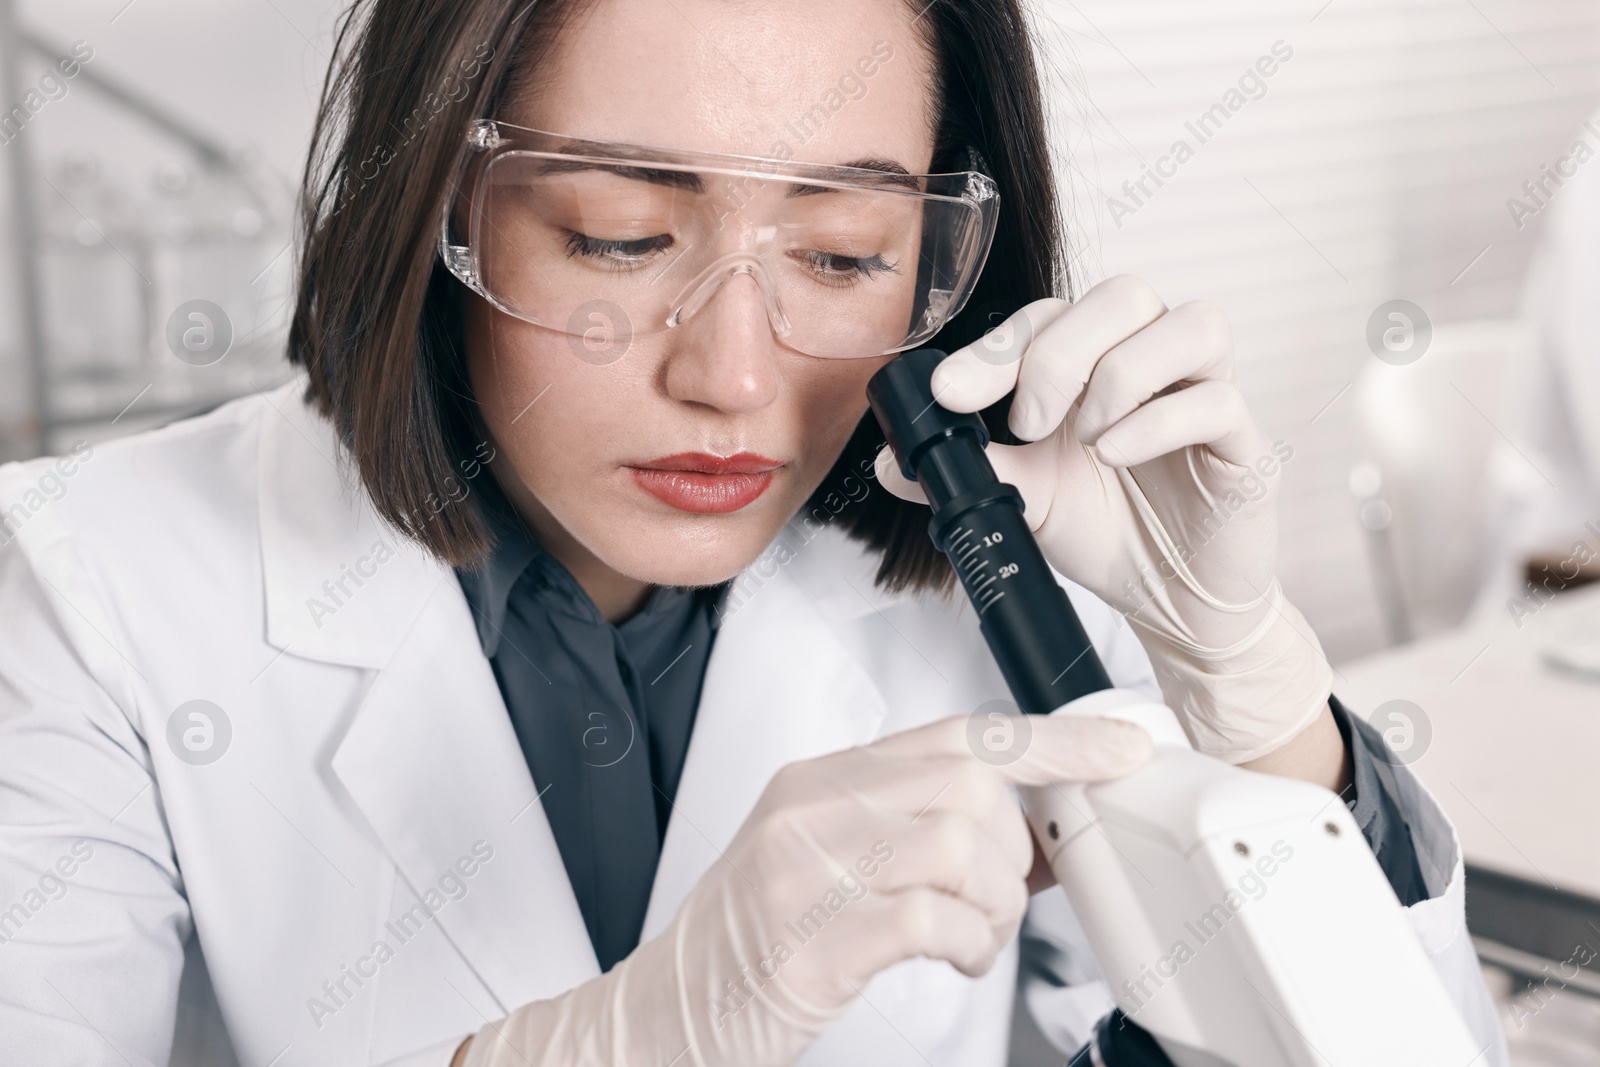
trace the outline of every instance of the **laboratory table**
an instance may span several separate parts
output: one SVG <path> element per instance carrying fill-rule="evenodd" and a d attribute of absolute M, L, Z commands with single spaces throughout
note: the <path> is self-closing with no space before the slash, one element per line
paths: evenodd
<path fill-rule="evenodd" d="M 1600 588 L 1591 587 L 1558 596 L 1534 610 L 1500 612 L 1457 629 L 1336 667 L 1335 688 L 1343 700 L 1396 739 L 1399 754 L 1445 808 L 1457 828 L 1468 867 L 1468 922 L 1481 957 L 1528 978 L 1541 977 L 1546 965 L 1595 960 L 1571 985 L 1600 996 L 1600 695 Z"/>

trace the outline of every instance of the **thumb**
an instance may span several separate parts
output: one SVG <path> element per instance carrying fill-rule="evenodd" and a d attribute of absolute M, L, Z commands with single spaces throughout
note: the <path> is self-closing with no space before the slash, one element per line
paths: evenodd
<path fill-rule="evenodd" d="M 1084 449 L 1078 442 L 1060 442 L 1052 436 L 1039 441 L 1021 445 L 990 444 L 985 451 L 997 478 L 1002 482 L 1015 486 L 1022 496 L 1024 504 L 1024 518 L 1030 529 L 1036 532 L 1043 526 L 1053 507 L 1061 474 L 1060 448 L 1064 446 Z"/>
<path fill-rule="evenodd" d="M 905 477 L 900 468 L 898 460 L 890 446 L 884 445 L 875 458 L 875 473 L 880 484 L 893 495 L 914 503 L 926 504 L 927 500 L 920 484 Z"/>
<path fill-rule="evenodd" d="M 996 768 L 1008 782 L 1018 785 L 1041 785 L 1069 781 L 1094 781 L 1120 777 L 1144 765 L 1152 755 L 1153 745 L 1149 734 L 1135 723 L 1102 717 L 1062 715 L 1054 716 L 1030 715 L 1017 724 L 1017 747 L 1023 750 L 1017 758 Z M 1020 736 L 1027 729 L 1029 737 Z"/>
<path fill-rule="evenodd" d="M 1049 515 L 1056 491 L 1056 482 L 1059 476 L 1058 445 L 1052 440 L 1014 446 L 992 443 L 984 450 L 999 480 L 1016 486 L 1023 498 L 1025 519 L 1031 529 L 1037 531 Z M 905 477 L 891 448 L 885 445 L 875 458 L 875 473 L 880 484 L 893 495 L 913 503 L 928 504 L 920 484 Z M 1073 441 L 1070 446 L 1082 450 L 1087 447 Z"/>

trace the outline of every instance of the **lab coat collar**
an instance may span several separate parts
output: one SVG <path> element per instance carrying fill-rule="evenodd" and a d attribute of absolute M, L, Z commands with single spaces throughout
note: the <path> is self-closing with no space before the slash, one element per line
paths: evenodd
<path fill-rule="evenodd" d="M 258 501 L 268 643 L 284 652 L 324 662 L 372 668 L 386 665 L 440 581 L 453 578 L 449 569 L 379 518 L 330 422 L 314 411 L 303 399 L 307 379 L 299 375 L 284 386 L 260 396 L 271 410 L 263 413 L 258 448 Z M 329 507 L 332 500 L 344 501 L 345 507 Z"/>

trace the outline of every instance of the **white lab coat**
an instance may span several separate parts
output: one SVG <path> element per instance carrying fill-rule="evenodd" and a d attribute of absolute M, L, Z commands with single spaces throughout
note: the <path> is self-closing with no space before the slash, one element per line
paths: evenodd
<path fill-rule="evenodd" d="M 598 973 L 584 924 L 467 605 L 451 571 L 381 526 L 325 423 L 305 407 L 294 384 L 193 420 L 99 447 L 63 468 L 43 460 L 0 468 L 0 505 L 13 535 L 0 551 L 0 1027 L 0 1062 L 33 1066 L 190 1064 L 298 1067 L 392 1064 L 443 1067 L 462 1038 L 522 1003 L 559 994 Z M 872 586 L 873 561 L 833 530 L 804 537 L 797 522 L 785 536 L 794 551 L 770 553 L 741 576 L 714 649 L 642 936 L 656 936 L 781 766 L 974 708 L 1007 694 L 962 599 L 883 595 Z M 982 1067 L 1004 1063 L 1017 960 L 1015 944 L 987 977 L 971 981 L 940 962 L 912 961 L 887 971 L 807 1055 L 805 1063 Z M 1477 1032 L 1494 1045 L 1496 1028 L 1464 928 L 1461 863 L 1452 828 L 1418 783 L 1401 773 L 1415 799 L 1415 831 L 1441 893 L 1410 910 L 1418 931 Z M 1114 680 L 1155 693 L 1143 651 L 1117 616 L 1081 588 L 1069 591 Z M 188 763 L 169 719 L 196 699 L 221 707 L 232 736 L 209 764 Z M 1060 897 L 1032 920 L 1064 968 L 1091 977 L 1093 967 Z M 1061 992 L 1048 1026 L 1066 1041 L 1109 1004 L 1103 985 Z"/>

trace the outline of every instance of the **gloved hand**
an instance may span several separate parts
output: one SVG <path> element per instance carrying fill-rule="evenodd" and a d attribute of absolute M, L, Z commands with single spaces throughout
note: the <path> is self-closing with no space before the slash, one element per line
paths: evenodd
<path fill-rule="evenodd" d="M 1169 311 L 1147 283 L 1125 275 L 1103 281 L 1074 304 L 1052 298 L 1031 303 L 975 343 L 951 353 L 932 375 L 935 397 L 951 411 L 979 411 L 1016 389 L 1008 424 L 1024 446 L 991 445 L 987 451 L 1000 479 L 1018 487 L 1026 504 L 1025 516 L 1051 566 L 1125 614 L 1147 650 L 1165 697 L 1198 750 L 1237 764 L 1256 759 L 1283 746 L 1324 711 L 1331 688 L 1331 669 L 1310 626 L 1283 596 L 1274 574 L 1277 472 L 1293 451 L 1270 441 L 1251 418 L 1234 377 L 1231 330 L 1213 305 L 1192 302 Z M 919 486 L 905 479 L 885 448 L 876 469 L 885 488 L 907 499 L 924 500 Z"/>
<path fill-rule="evenodd" d="M 463 1067 L 779 1067 L 790 1063 L 847 1008 L 875 973 L 918 955 L 948 961 L 965 975 L 983 974 L 1015 934 L 1028 902 L 1025 882 L 1033 857 L 1032 840 L 1009 784 L 1101 779 L 1132 771 L 1150 755 L 1149 736 L 1133 724 L 1096 718 L 1037 718 L 1026 751 L 1008 766 L 990 766 L 969 752 L 965 719 L 944 720 L 864 746 L 788 766 L 776 774 L 720 861 L 692 889 L 667 929 L 599 977 L 555 999 L 528 1004 L 474 1035 Z"/>

